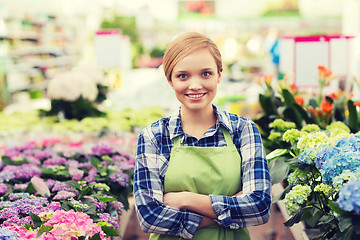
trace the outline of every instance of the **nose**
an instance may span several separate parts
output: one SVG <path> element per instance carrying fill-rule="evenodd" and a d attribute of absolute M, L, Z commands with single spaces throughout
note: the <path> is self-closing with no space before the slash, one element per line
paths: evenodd
<path fill-rule="evenodd" d="M 197 77 L 192 77 L 189 82 L 189 89 L 194 90 L 198 90 L 202 88 L 201 79 Z"/>

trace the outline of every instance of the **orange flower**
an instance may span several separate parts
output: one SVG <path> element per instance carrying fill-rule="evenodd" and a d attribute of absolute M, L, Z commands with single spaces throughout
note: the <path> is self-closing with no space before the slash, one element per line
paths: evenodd
<path fill-rule="evenodd" d="M 308 108 L 312 115 L 316 117 L 317 115 L 317 114 L 314 108 L 312 108 L 314 107 L 310 105 L 309 107 L 308 105 Z"/>
<path fill-rule="evenodd" d="M 305 105 L 304 104 L 304 98 L 300 96 L 294 96 L 294 99 L 297 104 L 301 106 Z"/>
<path fill-rule="evenodd" d="M 291 83 L 289 87 L 290 87 L 290 89 L 294 91 L 295 90 L 297 89 L 296 85 L 293 83 Z"/>
<path fill-rule="evenodd" d="M 266 86 L 270 87 L 271 85 L 271 83 L 273 76 L 272 74 L 265 74 L 264 77 L 264 81 L 266 85 Z"/>
<path fill-rule="evenodd" d="M 360 102 L 354 102 L 354 104 L 356 107 L 360 107 Z"/>
<path fill-rule="evenodd" d="M 332 75 L 332 71 L 324 66 L 323 65 L 319 65 L 318 67 L 319 75 L 322 78 L 327 78 L 331 76 Z"/>
<path fill-rule="evenodd" d="M 331 103 L 327 101 L 322 101 L 324 102 L 321 102 L 320 106 L 323 112 L 327 113 L 326 114 L 330 113 L 333 109 L 334 108 L 334 104 L 331 104 Z"/>

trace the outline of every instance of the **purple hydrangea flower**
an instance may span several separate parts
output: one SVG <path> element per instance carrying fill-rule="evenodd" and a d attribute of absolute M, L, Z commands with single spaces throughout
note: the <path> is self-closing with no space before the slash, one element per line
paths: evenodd
<path fill-rule="evenodd" d="M 28 193 L 10 193 L 9 195 L 9 199 L 12 201 L 23 198 L 27 198 L 31 195 Z"/>
<path fill-rule="evenodd" d="M 0 172 L 0 181 L 1 183 L 6 182 L 8 182 L 16 178 L 15 173 L 11 171 L 6 171 L 2 170 L 4 171 Z"/>
<path fill-rule="evenodd" d="M 55 182 L 52 189 L 53 192 L 57 192 L 62 190 L 67 191 L 72 191 L 72 192 L 76 190 L 72 187 L 60 181 L 55 181 Z"/>
<path fill-rule="evenodd" d="M 92 150 L 92 154 L 97 155 L 107 155 L 113 153 L 114 149 L 111 146 L 103 144 L 99 144 L 94 146 L 93 146 L 91 150 Z"/>
<path fill-rule="evenodd" d="M 34 153 L 34 157 L 38 159 L 38 160 L 42 160 L 50 158 L 57 155 L 57 154 L 55 150 L 51 148 L 45 148 L 47 149 L 35 151 Z"/>
<path fill-rule="evenodd" d="M 124 209 L 124 206 L 122 202 L 118 201 L 113 201 L 112 204 L 119 215 L 121 215 Z"/>
<path fill-rule="evenodd" d="M 100 202 L 96 199 L 92 199 L 90 202 L 90 203 L 94 203 L 96 207 L 96 211 L 104 212 L 106 210 L 106 206 L 102 203 Z"/>
<path fill-rule="evenodd" d="M 60 191 L 55 195 L 53 199 L 56 200 L 65 200 L 75 197 L 76 195 L 75 193 L 67 191 L 62 191 L 64 190 Z"/>
<path fill-rule="evenodd" d="M 45 182 L 45 184 L 49 189 L 55 184 L 55 180 L 51 179 L 47 179 Z"/>
<path fill-rule="evenodd" d="M 0 210 L 0 219 L 7 219 L 13 217 L 11 216 L 16 216 L 18 215 L 18 211 L 16 209 L 12 208 L 4 208 Z"/>
<path fill-rule="evenodd" d="M 7 185 L 2 183 L 0 183 L 0 194 L 2 195 L 6 193 L 8 189 Z"/>
<path fill-rule="evenodd" d="M 46 167 L 56 165 L 66 165 L 67 162 L 66 158 L 60 157 L 53 157 L 48 159 L 43 162 L 43 166 Z"/>
<path fill-rule="evenodd" d="M 129 177 L 128 175 L 121 172 L 119 172 L 110 176 L 110 181 L 114 183 L 118 183 L 120 185 L 124 187 L 128 187 L 129 185 Z"/>
<path fill-rule="evenodd" d="M 3 222 L 3 226 L 9 227 L 14 225 L 21 226 L 25 225 L 26 224 L 32 224 L 32 221 L 30 216 L 22 217 L 24 218 L 20 218 L 17 216 L 13 216 L 15 217 L 12 217 Z"/>
<path fill-rule="evenodd" d="M 82 170 L 75 168 L 69 168 L 69 173 L 72 179 L 72 180 L 79 181 L 83 178 L 84 172 Z"/>
<path fill-rule="evenodd" d="M 346 211 L 353 211 L 358 214 L 360 213 L 360 179 L 356 179 L 348 182 L 340 189 L 339 196 L 337 203 L 338 203 L 340 208 Z"/>
<path fill-rule="evenodd" d="M 22 179 L 29 180 L 33 177 L 36 176 L 40 177 L 41 175 L 41 171 L 36 165 L 30 164 L 24 164 L 20 166 L 17 166 L 9 165 L 4 168 L 2 172 L 14 172 L 17 179 Z"/>
<path fill-rule="evenodd" d="M 96 178 L 95 178 L 97 174 L 97 169 L 95 168 L 91 168 L 88 172 L 88 177 L 87 175 L 84 179 L 87 183 L 96 182 Z"/>
<path fill-rule="evenodd" d="M 14 184 L 14 190 L 25 191 L 28 186 L 28 183 L 25 183 L 21 184 Z"/>
<path fill-rule="evenodd" d="M 117 219 L 113 217 L 108 213 L 100 213 L 99 216 L 99 221 L 103 222 L 107 222 L 111 224 L 115 229 L 118 229 L 119 228 L 118 221 Z"/>

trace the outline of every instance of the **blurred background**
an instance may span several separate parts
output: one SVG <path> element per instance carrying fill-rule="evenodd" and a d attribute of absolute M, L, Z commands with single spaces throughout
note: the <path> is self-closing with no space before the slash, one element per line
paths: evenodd
<path fill-rule="evenodd" d="M 0 155 L 5 149 L 36 140 L 56 138 L 67 144 L 65 148 L 77 146 L 89 148 L 89 143 L 104 141 L 133 155 L 135 151 L 137 134 L 141 128 L 177 109 L 179 104 L 165 78 L 162 67 L 162 57 L 167 44 L 181 32 L 196 31 L 208 35 L 218 46 L 222 53 L 224 70 L 218 92 L 214 102 L 219 108 L 254 120 L 263 110 L 259 104 L 259 94 L 266 94 L 266 88 L 278 86 L 276 81 L 283 80 L 299 93 L 312 97 L 320 87 L 324 94 L 340 90 L 355 101 L 360 99 L 359 87 L 354 87 L 360 77 L 360 0 L 213 0 L 201 1 L 179 0 L 18 0 L 0 0 Z M 295 231 L 284 227 L 285 212 L 275 205 L 269 223 L 263 226 L 249 229 L 253 239 L 307 239 L 301 233 L 297 236 Z M 147 239 L 148 235 L 140 232 L 133 211 L 127 215 L 121 230 L 126 239 Z M 324 86 L 318 86 L 318 65 L 328 67 L 336 77 Z"/>
<path fill-rule="evenodd" d="M 130 107 L 137 108 L 152 105 L 160 105 L 169 110 L 177 108 L 178 104 L 167 84 L 161 68 L 163 51 L 169 42 L 178 34 L 185 31 L 198 31 L 206 34 L 217 43 L 222 52 L 224 67 L 223 80 L 216 103 L 225 108 L 240 111 L 241 106 L 233 102 L 246 101 L 249 107 L 241 113 L 251 117 L 256 110 L 250 107 L 257 102 L 257 93 L 262 90 L 255 83 L 257 78 L 265 74 L 275 74 L 280 80 L 285 73 L 294 76 L 297 68 L 299 73 L 304 72 L 295 62 L 307 62 L 306 57 L 293 55 L 300 36 L 317 36 L 318 38 L 304 41 L 328 44 L 333 37 L 344 41 L 332 50 L 326 50 L 327 56 L 324 56 L 317 46 L 306 47 L 298 52 L 309 52 L 310 58 L 322 58 L 315 61 L 323 62 L 329 67 L 341 66 L 339 72 L 343 81 L 359 74 L 359 58 L 358 35 L 360 30 L 359 7 L 359 0 L 221 0 L 198 1 L 178 0 L 135 0 L 131 1 L 113 0 L 65 0 L 61 1 L 43 0 L 0 0 L 0 85 L 1 89 L 0 108 L 10 112 L 20 108 L 50 108 L 48 90 L 49 81 L 59 74 L 76 68 L 102 72 L 105 76 L 103 84 L 109 89 L 104 106 L 119 109 Z M 310 71 L 310 77 L 303 81 L 301 76 L 297 77 L 298 86 L 305 85 L 316 76 L 312 73 L 318 63 L 314 63 Z M 293 42 L 281 44 L 281 40 L 287 37 Z"/>

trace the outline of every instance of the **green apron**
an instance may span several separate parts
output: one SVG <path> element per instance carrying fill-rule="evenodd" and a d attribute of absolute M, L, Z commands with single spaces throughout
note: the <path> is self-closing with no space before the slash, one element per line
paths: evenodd
<path fill-rule="evenodd" d="M 219 195 L 232 196 L 241 190 L 241 158 L 236 147 L 233 143 L 229 132 L 222 127 L 227 147 L 202 147 L 180 146 L 180 137 L 174 138 L 174 146 L 171 151 L 169 164 L 164 182 L 164 193 L 172 192 L 187 191 L 208 195 L 210 194 Z M 250 238 L 247 228 L 234 230 L 222 227 L 216 224 L 203 228 L 199 228 L 192 239 L 197 240 L 249 240 Z M 168 240 L 181 239 L 183 238 L 166 235 L 154 234 L 150 235 L 149 240 Z"/>

